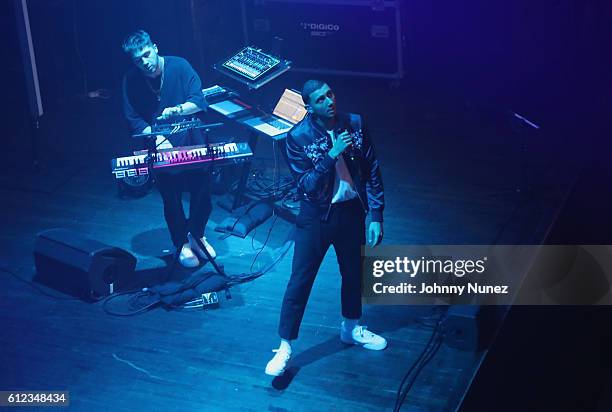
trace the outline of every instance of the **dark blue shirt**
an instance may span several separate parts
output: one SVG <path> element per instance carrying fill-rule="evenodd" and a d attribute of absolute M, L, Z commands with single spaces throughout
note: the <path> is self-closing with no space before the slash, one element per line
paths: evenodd
<path fill-rule="evenodd" d="M 155 79 L 148 79 L 138 68 L 134 67 L 125 74 L 123 81 L 123 102 L 124 114 L 129 124 L 131 134 L 141 133 L 146 127 L 164 122 L 155 119 L 160 115 L 164 108 L 175 106 L 187 102 L 192 102 L 201 109 L 205 109 L 205 102 L 201 91 L 202 87 L 200 78 L 188 61 L 180 57 L 164 56 L 164 63 L 163 84 L 161 84 L 161 75 Z M 203 133 L 199 130 L 191 130 L 169 136 L 170 141 L 174 147 L 205 144 Z M 165 122 L 179 122 L 183 117 L 177 116 L 169 119 Z"/>

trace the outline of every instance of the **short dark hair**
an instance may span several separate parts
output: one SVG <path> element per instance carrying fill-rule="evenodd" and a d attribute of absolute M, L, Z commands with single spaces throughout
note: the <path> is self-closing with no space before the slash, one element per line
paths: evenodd
<path fill-rule="evenodd" d="M 122 47 L 124 52 L 131 55 L 136 51 L 142 50 L 145 46 L 152 46 L 153 44 L 150 37 L 148 33 L 143 30 L 138 30 L 126 37 L 123 43 Z"/>
<path fill-rule="evenodd" d="M 306 81 L 303 86 L 301 94 L 302 95 L 302 99 L 306 105 L 310 104 L 310 94 L 324 86 L 326 83 L 322 81 L 318 80 L 314 80 L 313 79 Z"/>

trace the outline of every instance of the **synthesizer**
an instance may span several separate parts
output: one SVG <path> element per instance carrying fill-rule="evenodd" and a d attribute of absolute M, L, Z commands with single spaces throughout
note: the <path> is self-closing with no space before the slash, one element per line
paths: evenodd
<path fill-rule="evenodd" d="M 213 68 L 220 73 L 233 79 L 248 87 L 249 90 L 256 90 L 291 69 L 291 62 L 277 57 L 272 54 L 263 52 L 261 49 L 249 46 L 243 48 L 229 58 L 221 61 L 213 65 Z"/>
<path fill-rule="evenodd" d="M 151 137 L 159 135 L 171 135 L 194 129 L 203 129 L 207 130 L 213 128 L 223 126 L 223 123 L 217 123 L 205 124 L 199 119 L 184 120 L 178 122 L 170 123 L 161 123 L 152 125 L 151 133 L 141 133 L 132 135 L 132 137 Z"/>
<path fill-rule="evenodd" d="M 280 59 L 277 58 L 252 47 L 245 47 L 222 64 L 222 66 L 251 80 L 255 80 L 276 66 L 280 63 Z"/>
<path fill-rule="evenodd" d="M 207 165 L 224 165 L 241 163 L 253 155 L 252 151 L 248 143 L 244 142 L 236 143 L 222 143 L 206 145 L 190 146 L 161 149 L 152 155 L 145 151 L 140 151 L 131 156 L 121 157 L 111 160 L 111 170 L 117 179 L 134 176 L 145 175 L 149 174 L 149 167 L 158 172 L 169 170 L 175 171 L 203 167 Z"/>

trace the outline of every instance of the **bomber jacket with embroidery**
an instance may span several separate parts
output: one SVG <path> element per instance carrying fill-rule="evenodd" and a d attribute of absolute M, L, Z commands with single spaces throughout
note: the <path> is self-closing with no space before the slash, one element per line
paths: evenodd
<path fill-rule="evenodd" d="M 322 219 L 326 220 L 329 214 L 333 194 L 336 159 L 332 158 L 328 153 L 332 147 L 331 138 L 325 129 L 316 122 L 313 116 L 309 114 L 288 133 L 286 143 L 287 160 L 291 171 L 298 184 L 298 190 L 303 196 L 305 201 L 320 209 Z M 384 198 L 383 183 L 378 160 L 368 132 L 363 126 L 361 115 L 348 113 L 338 113 L 335 129 L 340 130 L 347 129 L 352 135 L 354 144 L 342 153 L 364 211 L 370 211 L 372 222 L 383 222 Z"/>

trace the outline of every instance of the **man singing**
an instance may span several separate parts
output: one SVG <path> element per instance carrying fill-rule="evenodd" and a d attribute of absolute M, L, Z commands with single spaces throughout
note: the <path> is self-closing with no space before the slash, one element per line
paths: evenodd
<path fill-rule="evenodd" d="M 336 99 L 334 93 L 326 83 L 316 80 L 309 80 L 303 85 L 302 98 L 308 109 L 308 115 L 289 132 L 286 144 L 289 167 L 298 184 L 298 191 L 304 195 L 296 223 L 296 235 L 291 275 L 282 304 L 279 329 L 281 341 L 275 355 L 268 363 L 265 370 L 266 374 L 277 376 L 284 372 L 291 355 L 291 341 L 297 338 L 304 311 L 319 267 L 330 245 L 335 248 L 341 276 L 341 303 L 343 320 L 341 325 L 340 338 L 344 343 L 360 345 L 367 349 L 382 350 L 388 345 L 385 339 L 371 332 L 359 324 L 362 313 L 361 296 L 361 246 L 365 244 L 365 218 L 367 211 L 371 211 L 371 222 L 368 228 L 368 242 L 372 247 L 381 242 L 383 235 L 383 218 L 384 200 L 383 187 L 379 164 L 369 136 L 360 115 L 336 112 Z"/>
<path fill-rule="evenodd" d="M 176 121 L 200 111 L 205 107 L 201 89 L 201 80 L 187 60 L 179 57 L 158 55 L 158 46 L 152 42 L 148 33 L 138 30 L 126 38 L 122 47 L 135 66 L 125 74 L 123 81 L 123 104 L 124 114 L 129 124 L 132 134 L 151 133 L 153 125 L 159 120 Z M 198 257 L 205 258 L 203 251 L 195 243 L 190 246 L 187 236 L 188 231 L 200 239 L 213 259 L 217 254 L 204 236 L 204 230 L 212 209 L 210 187 L 210 169 L 196 169 L 179 172 L 168 171 L 156 175 L 157 186 L 163 201 L 165 218 L 173 244 L 180 251 L 179 260 L 184 267 L 197 267 L 200 263 Z M 199 130 L 194 129 L 167 136 L 157 136 L 156 145 L 158 149 L 205 144 L 204 134 Z M 183 192 L 190 192 L 189 219 L 186 218 L 181 199 Z"/>

